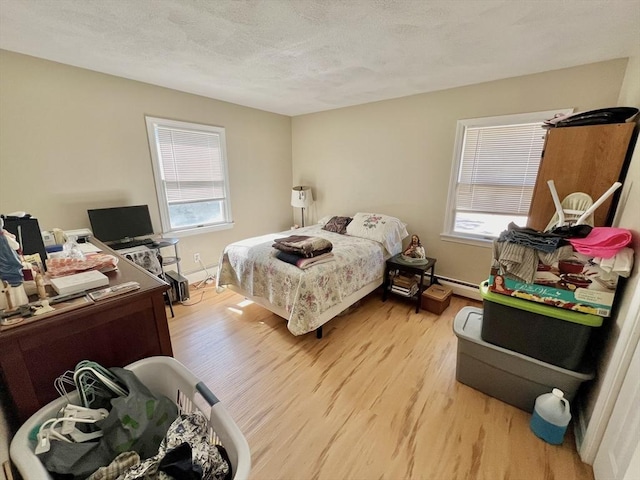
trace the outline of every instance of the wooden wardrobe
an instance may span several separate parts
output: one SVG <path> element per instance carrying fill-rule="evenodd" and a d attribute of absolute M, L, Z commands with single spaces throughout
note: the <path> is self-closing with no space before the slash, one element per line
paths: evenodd
<path fill-rule="evenodd" d="M 547 182 L 553 179 L 560 201 L 573 192 L 583 192 L 589 194 L 594 202 L 617 181 L 623 182 L 633 147 L 635 122 L 628 123 L 571 127 L 553 128 L 548 130 L 539 170 L 530 208 L 527 226 L 540 231 L 544 231 L 556 210 Z M 611 224 L 620 189 L 594 212 L 594 226 L 606 226 Z"/>

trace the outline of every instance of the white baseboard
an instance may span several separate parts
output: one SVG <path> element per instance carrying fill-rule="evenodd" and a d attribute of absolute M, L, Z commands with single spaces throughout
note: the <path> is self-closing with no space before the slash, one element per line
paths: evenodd
<path fill-rule="evenodd" d="M 194 272 L 186 273 L 184 275 L 190 285 L 197 284 L 203 281 L 207 278 L 207 272 L 203 269 Z M 210 266 L 206 266 L 206 269 L 211 277 L 215 279 L 215 274 L 216 276 L 218 266 L 217 265 Z"/>
<path fill-rule="evenodd" d="M 477 300 L 482 301 L 478 286 L 471 283 L 451 278 L 437 276 L 438 282 L 451 288 L 453 292 L 453 294 Z M 187 279 L 190 285 L 198 283 L 206 279 L 207 273 L 203 270 L 199 270 L 195 272 L 187 273 L 184 275 Z M 211 276 L 215 278 L 218 266 L 217 265 L 205 266 Z"/>
<path fill-rule="evenodd" d="M 452 289 L 453 294 L 477 300 L 482 301 L 482 298 L 478 286 L 470 283 L 455 279 L 444 277 L 437 277 L 439 283 L 448 287 Z"/>

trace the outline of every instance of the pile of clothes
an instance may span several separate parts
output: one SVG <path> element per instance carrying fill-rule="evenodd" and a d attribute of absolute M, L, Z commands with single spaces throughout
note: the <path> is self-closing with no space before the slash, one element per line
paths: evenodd
<path fill-rule="evenodd" d="M 72 383 L 76 384 L 82 405 L 68 404 L 58 413 L 58 417 L 47 420 L 34 433 L 37 439 L 35 453 L 54 478 L 100 480 L 146 480 L 197 479 L 228 480 L 234 477 L 225 447 L 211 444 L 208 419 L 198 410 L 180 413 L 175 403 L 167 397 L 153 394 L 131 370 L 115 367 L 108 370 L 94 362 L 83 361 L 79 363 L 74 372 L 67 372 L 56 380 L 56 386 Z"/>
<path fill-rule="evenodd" d="M 276 239 L 273 244 L 273 248 L 277 249 L 276 257 L 280 260 L 293 265 L 301 269 L 306 269 L 312 266 L 333 261 L 335 260 L 332 252 L 333 246 L 329 240 L 320 237 L 316 237 L 301 235 L 293 235 L 285 238 Z"/>
<path fill-rule="evenodd" d="M 564 226 L 549 232 L 539 232 L 533 229 L 520 227 L 511 222 L 508 227 L 493 244 L 493 266 L 500 274 L 528 283 L 533 283 L 539 264 L 548 266 L 571 257 L 577 252 L 591 257 L 593 262 L 601 265 L 610 272 L 629 277 L 633 260 L 633 250 L 627 247 L 632 241 L 631 231 L 610 227 L 592 227 L 588 225 Z"/>

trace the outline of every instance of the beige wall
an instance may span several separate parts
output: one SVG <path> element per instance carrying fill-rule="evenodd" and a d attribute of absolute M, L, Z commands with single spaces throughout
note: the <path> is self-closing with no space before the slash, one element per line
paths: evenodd
<path fill-rule="evenodd" d="M 41 229 L 61 228 L 70 229 L 89 227 L 86 209 L 124 205 L 149 204 L 156 232 L 161 230 L 144 116 L 149 115 L 225 127 L 230 175 L 232 212 L 236 227 L 230 230 L 182 238 L 180 245 L 184 272 L 191 272 L 200 269 L 193 261 L 193 252 L 200 252 L 204 263 L 215 265 L 224 246 L 232 240 L 287 228 L 291 223 L 290 189 L 292 185 L 291 170 L 291 121 L 288 117 L 47 61 L 0 50 L 0 214 L 23 210 L 38 218 Z"/>
<path fill-rule="evenodd" d="M 292 119 L 293 142 L 293 182 L 308 184 L 314 188 L 316 218 L 329 214 L 352 214 L 358 211 L 372 211 L 398 216 L 409 224 L 409 231 L 420 235 L 426 246 L 427 254 L 438 259 L 437 274 L 477 283 L 487 277 L 491 258 L 490 249 L 441 240 L 451 168 L 456 122 L 460 119 L 548 110 L 572 107 L 579 111 L 616 105 L 625 72 L 626 58 L 606 62 L 441 91 L 296 117 Z"/>

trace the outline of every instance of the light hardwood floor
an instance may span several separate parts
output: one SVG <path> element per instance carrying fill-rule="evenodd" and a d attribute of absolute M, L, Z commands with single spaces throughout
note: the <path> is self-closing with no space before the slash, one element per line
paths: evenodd
<path fill-rule="evenodd" d="M 283 319 L 231 292 L 219 294 L 209 287 L 197 305 L 175 307 L 176 317 L 169 322 L 175 356 L 205 382 L 223 402 L 247 438 L 252 454 L 252 478 L 257 480 L 358 479 L 453 479 L 574 480 L 593 479 L 592 468 L 579 460 L 572 432 L 568 433 L 562 446 L 552 446 L 536 438 L 528 427 L 531 415 L 455 381 L 457 338 L 452 330 L 452 320 L 461 307 L 480 304 L 456 296 L 441 317 L 422 311 L 416 315 L 413 305 L 398 297 L 382 302 L 379 291 L 367 296 L 355 310 L 324 325 L 324 339 L 316 340 L 314 332 L 297 338 L 290 334 Z M 203 291 L 193 291 L 191 303 L 199 301 Z"/>

